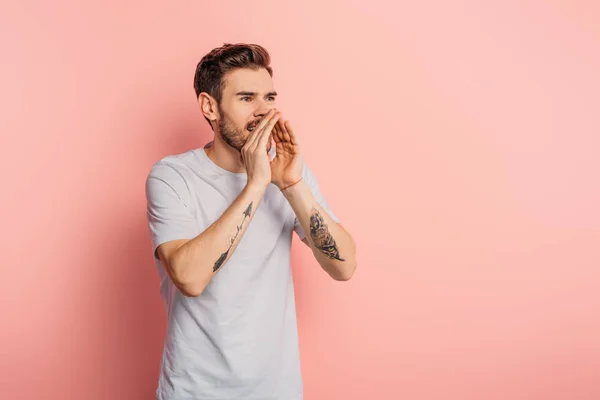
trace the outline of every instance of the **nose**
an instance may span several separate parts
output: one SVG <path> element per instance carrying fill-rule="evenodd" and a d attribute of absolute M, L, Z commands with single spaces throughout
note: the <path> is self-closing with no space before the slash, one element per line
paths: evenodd
<path fill-rule="evenodd" d="M 261 118 L 265 116 L 270 110 L 276 108 L 274 103 L 273 102 L 269 102 L 265 100 L 258 102 L 257 108 L 254 113 L 257 118 Z"/>

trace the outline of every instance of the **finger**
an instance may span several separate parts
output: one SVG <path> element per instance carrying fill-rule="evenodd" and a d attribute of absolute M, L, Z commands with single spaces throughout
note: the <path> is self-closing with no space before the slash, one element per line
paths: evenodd
<path fill-rule="evenodd" d="M 285 121 L 281 123 L 282 129 L 282 138 L 284 142 L 287 142 L 292 143 L 291 138 L 286 126 Z"/>
<path fill-rule="evenodd" d="M 281 119 L 280 119 L 273 129 L 273 139 L 275 142 L 276 143 L 280 143 L 281 141 L 280 137 L 281 133 L 281 131 L 279 125 L 281 121 Z"/>
<path fill-rule="evenodd" d="M 284 124 L 283 114 L 276 125 L 277 131 L 276 129 L 276 134 L 279 140 L 279 142 L 283 142 L 284 140 L 283 131 L 284 127 L 283 122 Z"/>
<path fill-rule="evenodd" d="M 276 113 L 270 120 L 267 126 L 265 126 L 258 139 L 257 146 L 260 149 L 266 149 L 268 140 L 270 140 L 270 136 L 273 128 L 278 121 L 280 117 L 280 113 Z"/>
<path fill-rule="evenodd" d="M 260 152 L 264 149 L 267 149 L 268 142 L 272 139 L 272 131 L 280 116 L 276 115 L 272 117 L 269 123 L 263 130 L 257 140 L 256 147 Z"/>
<path fill-rule="evenodd" d="M 270 120 L 278 111 L 276 108 L 272 108 L 266 113 L 257 125 L 254 130 L 254 132 L 259 132 L 259 134 L 269 122 Z"/>
<path fill-rule="evenodd" d="M 295 145 L 298 144 L 296 137 L 291 127 L 289 120 L 287 121 L 285 121 L 284 125 L 286 133 L 288 134 L 290 142 Z"/>
<path fill-rule="evenodd" d="M 273 114 L 273 110 L 274 109 L 270 110 L 263 116 L 259 122 L 252 131 L 247 140 L 244 147 L 249 148 L 251 148 L 256 143 L 257 139 L 260 135 L 261 131 L 261 129 L 271 116 Z"/>
<path fill-rule="evenodd" d="M 274 114 L 276 110 L 275 109 L 271 109 L 267 114 L 265 114 L 261 120 L 256 126 L 249 137 L 246 142 L 246 146 L 249 148 L 254 144 L 259 136 L 260 136 L 261 130 L 265 125 L 268 121 L 270 117 Z"/>
<path fill-rule="evenodd" d="M 243 147 L 247 149 L 251 148 L 257 137 L 260 132 L 255 128 L 251 133 L 246 141 L 246 142 Z"/>

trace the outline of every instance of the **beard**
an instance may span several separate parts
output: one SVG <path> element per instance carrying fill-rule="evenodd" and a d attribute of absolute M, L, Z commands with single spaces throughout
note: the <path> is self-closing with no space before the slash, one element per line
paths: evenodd
<path fill-rule="evenodd" d="M 219 106 L 219 110 L 222 117 L 218 122 L 219 132 L 224 142 L 239 152 L 246 143 L 248 139 L 253 132 L 248 131 L 248 127 L 256 126 L 260 120 L 253 121 L 242 128 L 237 127 L 236 125 Z M 272 144 L 270 139 L 268 140 L 266 149 L 267 153 L 271 150 Z"/>

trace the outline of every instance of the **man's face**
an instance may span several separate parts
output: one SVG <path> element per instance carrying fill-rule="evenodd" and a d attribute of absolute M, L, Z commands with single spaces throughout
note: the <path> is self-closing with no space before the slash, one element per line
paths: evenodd
<path fill-rule="evenodd" d="M 224 141 L 232 147 L 239 151 L 242 149 L 255 126 L 270 109 L 275 107 L 276 95 L 271 77 L 266 69 L 262 68 L 256 70 L 244 69 L 235 69 L 224 77 L 225 81 L 222 98 L 219 107 L 220 118 L 217 122 L 219 131 Z M 271 148 L 271 137 L 268 142 L 268 152 Z"/>

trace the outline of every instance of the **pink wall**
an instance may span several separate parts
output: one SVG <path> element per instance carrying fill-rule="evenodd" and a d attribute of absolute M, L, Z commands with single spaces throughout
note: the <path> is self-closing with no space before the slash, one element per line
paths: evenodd
<path fill-rule="evenodd" d="M 144 179 L 151 165 L 161 157 L 203 145 L 212 135 L 196 107 L 192 86 L 194 66 L 205 52 L 225 42 L 257 42 L 271 51 L 280 106 L 293 123 L 326 196 L 358 244 L 358 271 L 349 283 L 331 281 L 306 250 L 295 243 L 294 260 L 306 400 L 600 399 L 600 50 L 599 6 L 593 1 L 416 1 L 364 1 L 141 2 L 24 1 L 3 5 L 0 20 L 2 106 L 0 167 L 4 182 L 0 206 L 2 225 L 0 396 L 4 399 L 150 399 L 154 393 L 164 332 L 162 310 L 145 217 Z"/>

